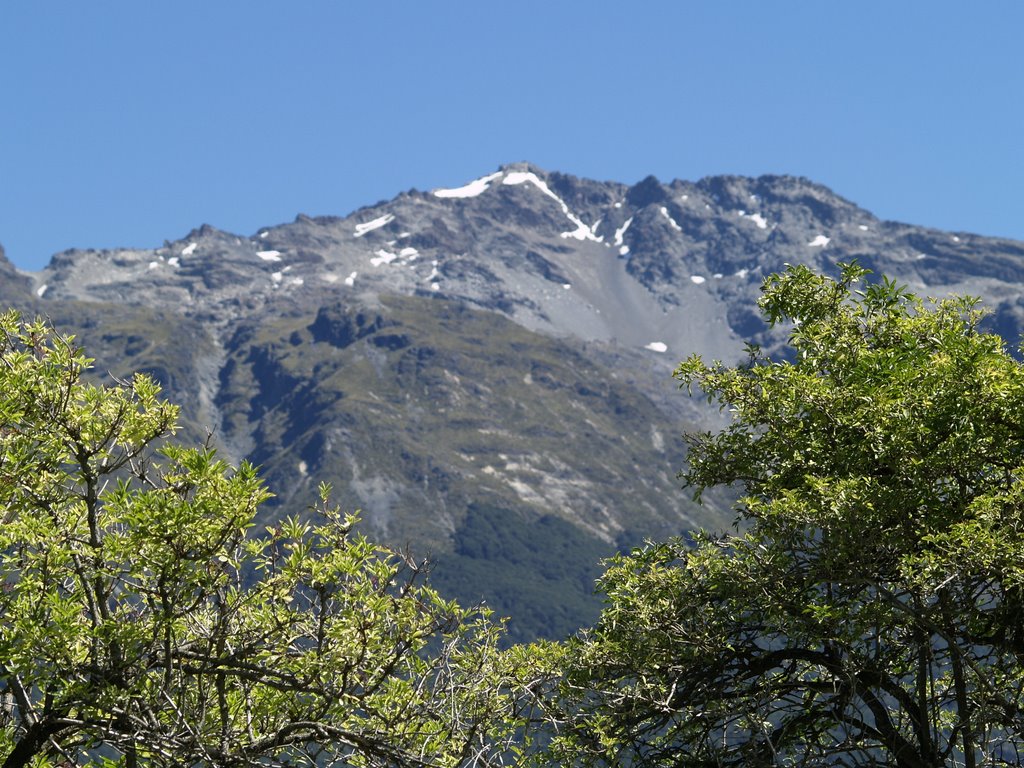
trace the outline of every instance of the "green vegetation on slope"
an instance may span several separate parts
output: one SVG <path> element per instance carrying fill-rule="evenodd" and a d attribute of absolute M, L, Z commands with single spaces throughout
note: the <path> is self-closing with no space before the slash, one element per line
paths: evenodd
<path fill-rule="evenodd" d="M 453 552 L 440 555 L 432 575 L 432 583 L 441 591 L 470 606 L 482 601 L 499 616 L 511 617 L 507 627 L 507 642 L 529 642 L 537 638 L 562 639 L 597 620 L 602 602 L 595 590 L 595 583 L 602 571 L 601 561 L 613 552 L 607 543 L 552 515 L 547 515 L 531 520 L 520 512 L 472 503 L 455 535 Z"/>
<path fill-rule="evenodd" d="M 561 636 L 593 619 L 596 601 L 588 595 L 598 558 L 613 554 L 625 538 L 669 536 L 717 519 L 716 513 L 679 498 L 673 473 L 684 457 L 667 453 L 674 443 L 656 406 L 615 375 L 556 340 L 529 331 L 500 316 L 434 297 L 384 297 L 378 306 L 332 305 L 309 315 L 301 311 L 258 326 L 242 326 L 232 342 L 219 402 L 227 441 L 252 443 L 250 456 L 279 495 L 276 509 L 302 509 L 312 501 L 315 477 L 331 482 L 343 507 L 361 507 L 367 529 L 391 542 L 437 558 L 436 577 L 454 594 L 486 602 L 513 615 L 518 636 Z M 518 546 L 534 548 L 537 561 L 563 546 L 563 558 L 580 565 L 586 587 L 557 578 L 538 578 L 505 557 L 482 569 L 480 558 L 460 553 L 459 542 L 477 537 L 466 518 L 471 509 L 501 510 L 519 530 Z"/>

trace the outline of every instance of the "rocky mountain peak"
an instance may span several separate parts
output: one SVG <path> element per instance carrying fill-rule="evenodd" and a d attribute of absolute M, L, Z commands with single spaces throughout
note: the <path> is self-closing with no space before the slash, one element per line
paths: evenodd
<path fill-rule="evenodd" d="M 652 205 L 661 205 L 669 196 L 669 192 L 654 175 L 649 175 L 628 189 L 626 200 L 631 207 L 639 209 Z"/>
<path fill-rule="evenodd" d="M 5 302 L 51 315 L 112 372 L 148 371 L 184 406 L 187 435 L 202 437 L 209 428 L 227 457 L 259 463 L 277 497 L 267 514 L 305 513 L 319 479 L 333 482 L 343 507 L 363 510 L 365 525 L 396 544 L 413 543 L 439 559 L 438 579 L 469 600 L 486 596 L 500 612 L 574 616 L 597 609 L 584 577 L 539 568 L 527 574 L 515 563 L 563 563 L 655 536 L 729 522 L 724 505 L 698 508 L 680 496 L 674 476 L 684 460 L 675 433 L 719 418 L 677 393 L 670 374 L 675 363 L 694 352 L 721 359 L 738 358 L 747 340 L 774 351 L 785 339 L 785 329 L 767 329 L 755 308 L 762 280 L 789 262 L 832 272 L 837 262 L 855 259 L 928 295 L 953 291 L 983 296 L 994 310 L 991 326 L 1013 338 L 1024 325 L 1024 244 L 883 221 L 817 183 L 790 176 L 720 176 L 663 183 L 652 175 L 632 185 L 587 179 L 515 162 L 453 188 L 407 192 L 341 217 L 306 217 L 241 236 L 205 224 L 155 249 L 72 250 L 57 254 L 40 273 L 20 274 L 0 255 Z M 523 633 L 556 633 L 572 626 L 534 625 Z M 567 593 L 580 605 L 563 615 Z"/>
<path fill-rule="evenodd" d="M 0 301 L 10 306 L 23 306 L 23 297 L 29 290 L 32 283 L 31 279 L 21 272 L 15 266 L 7 257 L 2 244 L 0 244 Z"/>
<path fill-rule="evenodd" d="M 523 162 L 510 164 L 457 188 L 405 193 L 342 218 L 297 216 L 293 222 L 241 236 L 204 225 L 154 250 L 70 251 L 57 255 L 34 282 L 47 300 L 98 300 L 140 305 L 173 304 L 185 315 L 206 318 L 225 327 L 263 306 L 314 305 L 347 297 L 363 300 L 383 292 L 444 297 L 501 314 L 532 330 L 624 344 L 637 348 L 662 343 L 675 354 L 740 348 L 749 322 L 710 324 L 705 318 L 737 316 L 736 304 L 752 304 L 761 279 L 785 263 L 809 263 L 826 270 L 843 258 L 854 258 L 917 285 L 952 286 L 972 258 L 978 274 L 1006 280 L 1024 277 L 1015 245 L 1003 242 L 1001 255 L 982 260 L 972 256 L 978 240 L 884 222 L 818 183 L 791 176 L 719 176 L 664 184 L 652 175 L 631 186 L 579 178 Z"/>

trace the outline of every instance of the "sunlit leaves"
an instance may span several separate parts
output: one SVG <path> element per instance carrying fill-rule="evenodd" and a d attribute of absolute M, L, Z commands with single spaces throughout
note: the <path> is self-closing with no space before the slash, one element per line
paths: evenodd
<path fill-rule="evenodd" d="M 252 465 L 228 466 L 209 445 L 188 449 L 170 442 L 178 410 L 161 400 L 159 387 L 146 375 L 100 385 L 82 379 L 92 364 L 69 339 L 11 313 L 0 317 L 0 678 L 7 709 L 0 709 L 1 744 L 8 766 L 99 759 L 120 753 L 123 764 L 178 765 L 187 764 L 454 765 L 499 763 L 519 725 L 511 692 L 517 675 L 496 650 L 501 630 L 486 614 L 449 603 L 423 583 L 423 564 L 374 543 L 352 530 L 358 519 L 330 505 L 328 487 L 321 487 L 322 505 L 307 519 L 289 518 L 265 531 L 253 530 L 254 514 L 269 495 Z"/>
<path fill-rule="evenodd" d="M 562 723 L 552 753 L 584 765 L 983 765 L 1018 762 L 1024 682 L 1024 416 L 1024 367 L 1006 353 L 1000 338 L 979 331 L 981 313 L 972 299 L 957 297 L 925 302 L 888 278 L 868 280 L 868 271 L 850 263 L 834 280 L 797 266 L 766 279 L 760 304 L 769 322 L 789 329 L 792 353 L 782 360 L 767 359 L 754 347 L 747 363 L 735 366 L 690 357 L 675 372 L 682 386 L 705 395 L 733 417 L 721 433 L 688 435 L 689 463 L 681 477 L 696 492 L 725 483 L 741 490 L 742 533 L 648 546 L 612 563 L 600 585 L 608 601 L 597 628 L 577 643 L 555 700 Z"/>

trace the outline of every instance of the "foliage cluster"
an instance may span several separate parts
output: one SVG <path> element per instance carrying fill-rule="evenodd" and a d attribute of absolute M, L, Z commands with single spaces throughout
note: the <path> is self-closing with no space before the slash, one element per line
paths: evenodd
<path fill-rule="evenodd" d="M 980 313 L 972 300 L 953 297 L 927 304 L 886 278 L 858 289 L 866 270 L 844 264 L 838 281 L 796 267 L 767 280 L 760 306 L 772 323 L 791 322 L 792 359 L 772 362 L 752 348 L 749 363 L 735 367 L 689 358 L 675 373 L 684 386 L 695 387 L 733 414 L 731 425 L 719 434 L 691 435 L 686 483 L 698 492 L 717 484 L 737 484 L 744 493 L 739 508 L 744 525 L 732 534 L 656 544 L 615 560 L 600 583 L 608 604 L 590 636 L 573 641 L 553 720 L 560 730 L 551 750 L 561 762 L 590 765 L 885 765 L 903 768 L 1020 764 L 1024 717 L 1024 603 L 1024 484 L 1024 368 L 1007 354 L 999 338 L 979 332 Z"/>
<path fill-rule="evenodd" d="M 251 530 L 256 509 L 269 496 L 251 465 L 230 469 L 209 447 L 186 449 L 164 439 L 173 434 L 177 409 L 159 399 L 159 387 L 145 375 L 104 387 L 82 380 L 91 362 L 68 339 L 10 313 L 0 318 L 0 551 L 0 750 L 6 766 L 107 759 L 127 765 L 446 765 L 486 763 L 515 725 L 510 699 L 502 690 L 496 645 L 499 628 L 480 613 L 463 610 L 420 583 L 422 566 L 351 531 L 354 518 L 341 515 L 321 491 L 320 524 L 287 520 L 263 532 Z"/>

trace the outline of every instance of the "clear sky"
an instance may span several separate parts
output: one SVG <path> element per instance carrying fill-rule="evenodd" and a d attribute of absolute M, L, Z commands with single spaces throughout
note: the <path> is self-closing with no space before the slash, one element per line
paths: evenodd
<path fill-rule="evenodd" d="M 648 175 L 696 180 L 706 175 L 784 173 L 809 177 L 884 218 L 1024 240 L 1024 3 L 1017 1 L 817 1 L 468 0 L 464 2 L 301 0 L 1 0 L 0 5 L 0 241 L 18 267 L 37 270 L 56 252 L 71 247 L 157 246 L 204 223 L 244 235 L 305 213 L 343 215 L 406 190 L 458 185 L 520 159 L 575 175 L 633 183 Z"/>

